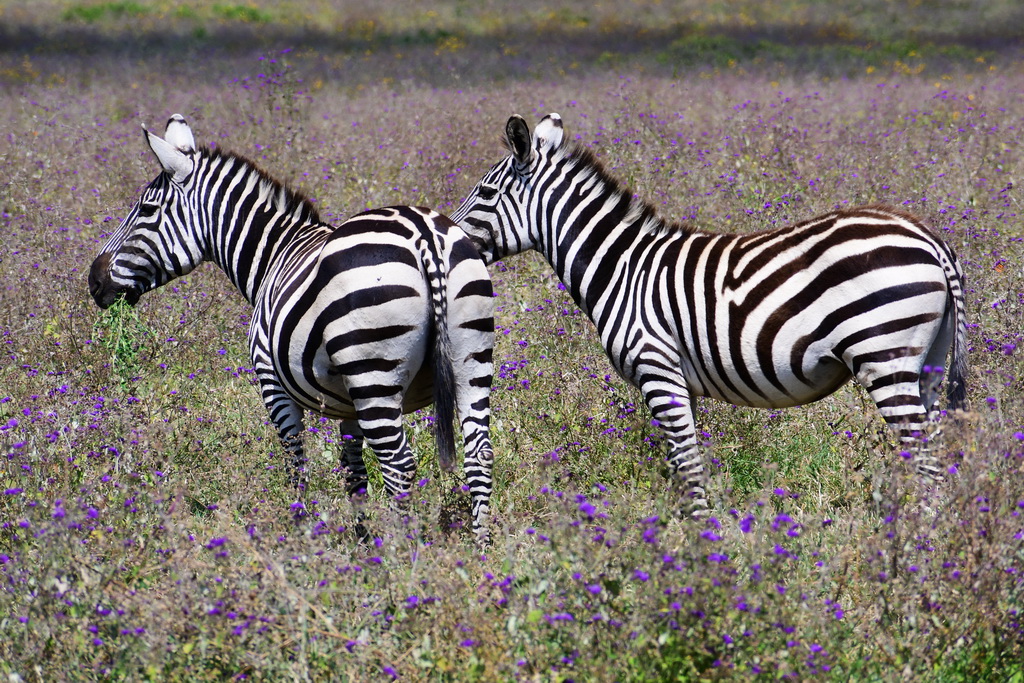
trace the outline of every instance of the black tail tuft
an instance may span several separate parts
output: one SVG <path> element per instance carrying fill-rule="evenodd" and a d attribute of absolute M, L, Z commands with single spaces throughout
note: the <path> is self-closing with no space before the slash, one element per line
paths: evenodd
<path fill-rule="evenodd" d="M 456 384 L 452 359 L 447 310 L 447 275 L 446 264 L 438 235 L 432 223 L 428 222 L 424 227 L 424 238 L 421 250 L 429 286 L 433 316 L 433 349 L 435 429 L 435 440 L 439 464 L 444 471 L 451 471 L 456 455 L 455 425 L 456 413 Z"/>
<path fill-rule="evenodd" d="M 434 378 L 435 435 L 439 465 L 446 471 L 452 470 L 456 452 L 455 432 L 454 425 L 456 413 L 455 404 L 456 389 L 447 324 L 447 316 L 442 313 L 439 320 L 435 311 Z"/>

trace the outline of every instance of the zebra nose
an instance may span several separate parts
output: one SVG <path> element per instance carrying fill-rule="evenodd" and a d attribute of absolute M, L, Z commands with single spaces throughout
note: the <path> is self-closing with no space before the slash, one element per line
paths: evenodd
<path fill-rule="evenodd" d="M 108 254 L 104 253 L 99 255 L 92 264 L 88 277 L 88 285 L 90 293 L 96 302 L 101 308 L 105 308 L 104 303 L 104 294 L 105 284 L 109 282 L 109 265 L 112 257 Z"/>

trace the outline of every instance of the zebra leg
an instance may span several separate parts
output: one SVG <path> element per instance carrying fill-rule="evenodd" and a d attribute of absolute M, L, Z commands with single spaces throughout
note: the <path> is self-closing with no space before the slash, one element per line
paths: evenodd
<path fill-rule="evenodd" d="M 875 362 L 864 362 L 855 374 L 859 383 L 865 387 L 886 422 L 897 434 L 903 447 L 913 458 L 915 471 L 925 479 L 943 480 L 943 473 L 929 447 L 928 430 L 937 414 L 929 411 L 922 398 L 922 392 L 934 397 L 931 384 L 935 380 L 922 374 L 920 370 L 924 358 L 914 356 L 895 359 L 888 358 Z"/>
<path fill-rule="evenodd" d="M 489 435 L 489 385 L 484 392 L 475 392 L 477 401 L 467 400 L 465 407 L 460 400 L 460 417 L 465 443 L 464 471 L 472 500 L 473 531 L 478 543 L 482 545 L 489 543 L 488 519 L 489 515 L 489 503 L 492 487 L 493 452 Z"/>
<path fill-rule="evenodd" d="M 364 441 L 362 430 L 356 420 L 343 420 L 341 424 L 342 434 L 351 438 L 345 439 L 343 449 L 347 492 L 353 504 L 357 505 L 355 531 L 358 538 L 364 543 L 370 541 L 370 534 L 364 523 L 366 519 L 366 515 L 358 504 L 364 499 L 368 488 L 368 475 L 362 454 Z"/>
<path fill-rule="evenodd" d="M 449 279 L 448 321 L 456 386 L 457 411 L 464 440 L 464 472 L 471 496 L 474 537 L 482 545 L 489 542 L 488 522 L 490 498 L 492 490 L 493 451 L 489 435 L 490 399 L 493 371 L 494 324 L 493 320 L 494 298 L 489 276 L 474 247 L 465 238 L 453 243 L 452 264 Z"/>
<path fill-rule="evenodd" d="M 658 375 L 648 375 L 649 379 L 641 382 L 641 389 L 646 403 L 658 425 L 667 437 L 669 447 L 668 464 L 672 475 L 684 485 L 688 514 L 696 519 L 706 517 L 709 511 L 706 497 L 703 459 L 698 445 L 689 391 L 681 380 L 677 383 L 671 382 Z"/>
<path fill-rule="evenodd" d="M 345 439 L 343 447 L 343 455 L 346 472 L 346 485 L 348 496 L 364 496 L 368 487 L 368 477 L 366 467 L 362 455 L 364 440 L 363 434 L 356 420 L 342 420 L 341 425 L 341 433 L 352 438 Z"/>
<path fill-rule="evenodd" d="M 489 329 L 482 333 L 477 330 L 481 324 L 475 319 L 468 324 L 455 328 L 452 333 L 453 345 L 465 353 L 463 360 L 454 364 L 457 387 L 457 408 L 464 441 L 464 471 L 472 502 L 472 528 L 477 542 L 482 545 L 489 543 L 488 523 L 490 498 L 492 491 L 493 451 L 489 434 L 490 412 L 490 398 L 493 370 L 492 359 L 493 337 Z M 479 315 L 489 327 L 491 322 L 489 310 Z M 453 306 L 457 313 L 464 313 Z M 485 302 L 490 305 L 489 297 Z"/>
<path fill-rule="evenodd" d="M 257 305 L 249 332 L 250 355 L 253 362 L 254 372 L 260 386 L 261 396 L 269 414 L 270 420 L 277 430 L 281 442 L 284 448 L 289 482 L 301 492 L 305 490 L 307 483 L 305 467 L 306 461 L 301 436 L 303 428 L 303 411 L 299 404 L 286 393 L 274 370 L 267 347 L 261 307 Z"/>
<path fill-rule="evenodd" d="M 401 403 L 393 406 L 369 405 L 356 405 L 359 426 L 367 443 L 377 456 L 380 465 L 385 487 L 391 500 L 392 509 L 401 510 L 411 490 L 412 481 L 416 471 L 416 462 L 405 433 L 402 418 Z"/>
<path fill-rule="evenodd" d="M 277 430 L 284 449 L 289 483 L 300 491 L 304 491 L 308 482 L 305 467 L 306 461 L 303 444 L 301 439 L 303 412 L 300 406 L 285 394 L 275 378 L 267 380 L 260 376 L 261 391 L 272 422 Z"/>

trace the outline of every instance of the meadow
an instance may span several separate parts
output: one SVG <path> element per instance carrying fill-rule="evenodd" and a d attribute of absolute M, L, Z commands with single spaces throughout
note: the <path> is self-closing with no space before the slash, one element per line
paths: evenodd
<path fill-rule="evenodd" d="M 0 2 L 0 671 L 9 680 L 272 680 L 543 681 L 844 680 L 1024 681 L 1024 116 L 1024 10 L 1012 0 L 976 4 L 928 0 L 669 2 L 412 2 L 242 2 L 21 0 Z M 504 151 L 496 139 L 512 112 L 533 123 L 551 110 L 619 176 L 668 217 L 713 230 L 747 232 L 808 218 L 836 207 L 883 201 L 920 215 L 956 249 L 966 272 L 970 334 L 969 411 L 945 417 L 939 454 L 948 478 L 936 486 L 918 481 L 865 392 L 853 384 L 810 406 L 770 412 L 698 400 L 697 414 L 710 471 L 711 518 L 699 524 L 681 517 L 679 493 L 668 480 L 658 433 L 638 393 L 611 370 L 595 332 L 539 257 L 527 253 L 493 265 L 497 311 L 492 430 L 496 457 L 491 546 L 474 545 L 461 475 L 440 471 L 434 458 L 429 409 L 407 416 L 421 476 L 404 515 L 389 509 L 370 453 L 372 496 L 356 504 L 345 497 L 337 424 L 307 416 L 310 486 L 300 500 L 287 482 L 278 442 L 256 389 L 245 340 L 251 311 L 223 274 L 210 265 L 143 297 L 135 308 L 100 312 L 87 292 L 88 265 L 158 169 L 140 134 L 140 123 L 160 132 L 171 113 L 184 114 L 201 144 L 239 151 L 311 197 L 328 221 L 388 204 L 419 204 L 449 212 Z M 372 539 L 362 544 L 352 527 L 365 514 Z"/>

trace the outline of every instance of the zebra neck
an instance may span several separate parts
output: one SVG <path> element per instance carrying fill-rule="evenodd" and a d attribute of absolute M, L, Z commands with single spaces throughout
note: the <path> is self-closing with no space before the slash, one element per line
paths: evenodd
<path fill-rule="evenodd" d="M 666 224 L 655 215 L 652 208 L 605 178 L 603 172 L 595 171 L 574 179 L 572 173 L 566 174 L 566 186 L 553 196 L 569 197 L 570 201 L 560 201 L 548 217 L 549 223 L 538 237 L 542 252 L 581 310 L 593 319 L 602 301 L 612 298 L 625 281 L 621 274 L 632 254 L 657 235 L 666 233 Z"/>
<path fill-rule="evenodd" d="M 204 191 L 205 238 L 207 257 L 221 268 L 249 302 L 253 304 L 264 282 L 281 260 L 309 239 L 300 239 L 304 235 L 312 235 L 321 224 L 308 200 L 268 176 L 246 160 L 226 155 L 222 164 L 211 169 L 213 178 Z"/>

